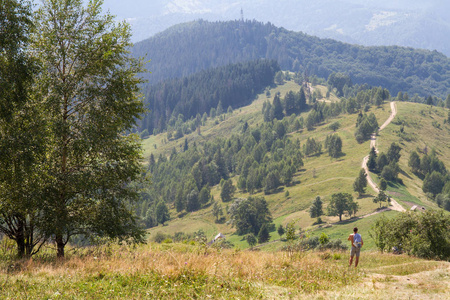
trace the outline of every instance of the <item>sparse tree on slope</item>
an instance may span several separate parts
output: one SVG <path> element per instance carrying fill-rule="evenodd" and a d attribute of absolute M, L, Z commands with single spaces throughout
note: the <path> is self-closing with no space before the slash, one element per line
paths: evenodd
<path fill-rule="evenodd" d="M 313 200 L 312 206 L 311 206 L 309 211 L 310 213 L 310 217 L 313 218 L 317 218 L 319 219 L 323 214 L 322 202 L 320 197 L 318 195 L 314 201 Z"/>
<path fill-rule="evenodd" d="M 358 176 L 353 184 L 353 188 L 355 192 L 358 192 L 359 196 L 360 196 L 365 193 L 365 190 L 367 186 L 367 180 L 366 176 L 367 176 L 364 169 L 361 169 Z"/>
<path fill-rule="evenodd" d="M 331 216 L 339 216 L 339 220 L 342 221 L 342 215 L 347 211 L 348 211 L 350 206 L 353 201 L 353 197 L 348 193 L 338 193 L 332 195 L 332 198 L 329 205 L 328 206 L 328 214 Z"/>

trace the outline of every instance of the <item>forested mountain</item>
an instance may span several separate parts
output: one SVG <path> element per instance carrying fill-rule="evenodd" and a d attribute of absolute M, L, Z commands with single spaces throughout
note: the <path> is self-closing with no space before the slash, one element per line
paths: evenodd
<path fill-rule="evenodd" d="M 446 15 L 450 8 L 449 2 L 442 0 L 322 0 L 311 1 L 307 0 L 285 0 L 281 1 L 259 0 L 158 0 L 149 1 L 139 0 L 123 1 L 113 0 L 106 0 L 105 5 L 120 18 L 126 19 L 132 25 L 134 42 L 141 41 L 176 24 L 201 19 L 212 21 L 222 21 L 239 19 L 241 8 L 245 19 L 271 22 L 290 30 L 299 31 L 324 38 L 331 38 L 346 42 L 370 46 L 375 45 L 395 45 L 441 51 L 449 57 L 450 53 L 450 43 L 447 37 L 450 33 L 450 23 Z"/>
<path fill-rule="evenodd" d="M 230 107 L 234 108 L 249 104 L 254 96 L 273 83 L 275 74 L 280 68 L 275 60 L 257 60 L 251 62 L 234 64 L 207 70 L 179 79 L 167 80 L 155 85 L 149 85 L 144 88 L 144 92 L 147 106 L 150 110 L 141 123 L 140 131 L 147 129 L 151 134 L 155 128 L 160 132 L 166 128 L 167 123 L 173 127 L 178 120 L 182 122 L 196 116 L 199 122 L 202 114 L 210 114 L 212 109 L 217 110 L 218 116 Z"/>
<path fill-rule="evenodd" d="M 450 85 L 450 60 L 444 55 L 435 51 L 421 50 L 394 46 L 388 47 L 367 47 L 352 45 L 328 39 L 322 39 L 277 27 L 269 23 L 264 24 L 254 21 L 209 22 L 200 20 L 194 22 L 177 25 L 151 38 L 136 44 L 132 50 L 134 56 L 146 56 L 151 60 L 146 67 L 152 72 L 144 75 L 151 83 L 156 83 L 164 79 L 182 77 L 206 69 L 232 63 L 243 62 L 263 58 L 276 60 L 282 69 L 327 78 L 332 72 L 341 72 L 349 75 L 353 83 L 366 83 L 373 86 L 382 86 L 390 90 L 391 94 L 396 94 L 400 91 L 407 92 L 411 95 L 417 94 L 424 96 L 431 94 L 446 98 Z"/>

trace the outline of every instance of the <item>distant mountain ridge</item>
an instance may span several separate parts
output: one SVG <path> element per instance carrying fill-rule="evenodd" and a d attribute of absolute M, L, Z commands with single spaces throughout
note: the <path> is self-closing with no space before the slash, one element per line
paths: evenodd
<path fill-rule="evenodd" d="M 245 19 L 272 23 L 290 30 L 299 31 L 325 38 L 331 38 L 346 42 L 369 46 L 376 45 L 398 45 L 439 51 L 450 56 L 450 22 L 446 15 L 450 9 L 450 2 L 443 0 L 395 0 L 318 0 L 314 1 L 302 0 L 286 0 L 280 1 L 258 0 L 156 0 L 153 1 L 137 0 L 126 2 L 117 0 L 105 0 L 105 6 L 110 8 L 112 13 L 123 19 L 127 19 L 132 26 L 134 33 L 134 41 L 141 41 L 176 24 L 201 19 L 216 21 L 236 20 L 241 18 L 241 8 Z"/>
<path fill-rule="evenodd" d="M 200 20 L 174 26 L 151 38 L 135 44 L 132 54 L 140 57 L 145 56 L 152 61 L 147 66 L 150 73 L 144 75 L 151 85 L 167 78 L 180 78 L 207 69 L 230 64 L 264 58 L 276 60 L 282 69 L 327 78 L 332 72 L 341 72 L 349 75 L 354 83 L 381 86 L 388 89 L 395 95 L 398 91 L 407 92 L 411 95 L 416 93 L 421 96 L 434 95 L 445 98 L 450 90 L 450 59 L 438 52 L 393 46 L 387 47 L 366 47 L 352 45 L 328 39 L 322 39 L 277 27 L 272 24 L 252 21 L 209 22 Z"/>

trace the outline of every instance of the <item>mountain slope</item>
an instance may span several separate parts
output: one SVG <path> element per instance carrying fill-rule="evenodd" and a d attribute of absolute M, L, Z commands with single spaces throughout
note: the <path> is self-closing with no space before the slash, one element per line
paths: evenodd
<path fill-rule="evenodd" d="M 450 89 L 450 60 L 444 55 L 434 51 L 420 50 L 398 47 L 366 47 L 347 44 L 328 39 L 323 39 L 279 28 L 269 23 L 265 24 L 254 21 L 207 22 L 202 20 L 175 26 L 151 38 L 136 44 L 132 51 L 133 55 L 151 59 L 147 66 L 151 73 L 143 74 L 152 84 L 164 79 L 187 76 L 198 71 L 231 63 L 243 62 L 261 58 L 276 59 L 283 70 L 288 70 L 326 78 L 333 72 L 341 72 L 349 74 L 354 83 L 381 86 L 390 90 L 391 94 L 395 94 L 399 91 L 407 92 L 411 95 L 416 93 L 422 96 L 432 95 L 446 97 Z"/>
<path fill-rule="evenodd" d="M 357 115 L 344 113 L 336 117 L 332 117 L 319 124 L 313 131 L 289 129 L 286 136 L 292 141 L 300 140 L 300 150 L 311 137 L 323 144 L 327 136 L 334 133 L 328 125 L 339 122 L 338 136 L 342 137 L 344 154 L 337 159 L 330 158 L 329 154 L 311 155 L 303 157 L 304 166 L 293 175 L 292 184 L 281 188 L 275 192 L 264 195 L 262 189 L 252 196 L 265 196 L 276 226 L 294 221 L 301 228 L 318 229 L 313 226 L 315 219 L 310 218 L 308 210 L 315 197 L 320 196 L 326 206 L 329 202 L 331 194 L 339 192 L 353 192 L 352 185 L 361 167 L 361 161 L 369 152 L 369 140 L 361 144 L 356 142 L 354 135 Z M 449 168 L 450 149 L 448 145 L 448 137 L 450 133 L 450 124 L 446 121 L 448 117 L 448 110 L 414 103 L 397 102 L 398 114 L 390 124 L 382 131 L 377 139 L 377 144 L 380 151 L 386 153 L 391 143 L 398 143 L 401 147 L 400 167 L 402 171 L 399 176 L 404 185 L 396 183 L 388 186 L 387 193 L 396 199 L 408 210 L 413 204 L 436 209 L 436 204 L 428 199 L 422 190 L 422 180 L 413 173 L 408 165 L 408 160 L 411 152 L 416 149 L 434 149 L 438 157 Z M 266 93 L 260 95 L 252 104 L 230 114 L 223 118 L 208 119 L 197 132 L 193 132 L 185 136 L 190 148 L 197 144 L 200 156 L 207 159 L 215 149 L 214 139 L 225 145 L 230 139 L 233 147 L 237 138 L 241 137 L 243 126 L 247 122 L 249 132 L 256 132 L 263 120 L 261 111 L 268 97 Z M 149 229 L 153 237 L 159 232 L 173 235 L 180 231 L 189 233 L 203 229 L 209 238 L 219 232 L 226 234 L 228 239 L 240 247 L 247 247 L 246 241 L 240 236 L 234 235 L 234 229 L 228 225 L 220 222 L 216 223 L 212 213 L 213 205 L 208 204 L 201 210 L 184 214 L 178 214 L 172 209 L 173 220 L 166 226 Z M 147 156 L 151 154 L 155 157 L 172 155 L 174 149 L 185 164 L 189 163 L 189 156 L 182 156 L 183 140 L 168 140 L 165 133 L 150 137 L 144 141 Z M 350 223 L 345 222 L 341 225 L 319 230 L 334 238 L 344 239 L 345 232 L 351 231 L 351 227 L 357 226 L 367 232 L 378 215 L 362 219 L 352 219 Z M 358 217 L 375 212 L 380 205 L 373 202 L 374 193 L 368 188 L 365 195 L 357 200 L 360 206 Z M 379 108 L 371 107 L 369 112 L 373 112 L 381 125 L 390 115 L 390 104 L 386 103 Z M 300 87 L 291 80 L 283 85 L 269 89 L 270 95 L 276 95 L 279 91 L 283 96 L 291 90 L 297 91 Z M 211 192 L 215 201 L 219 202 L 225 212 L 231 203 L 222 203 L 220 196 L 220 185 L 212 185 Z M 295 123 L 295 119 L 308 120 L 307 113 L 302 113 L 297 116 L 286 117 L 283 121 L 287 128 L 293 128 L 287 124 Z M 170 190 L 174 188 L 174 184 L 162 184 L 169 191 L 161 193 L 168 199 L 173 199 Z M 236 187 L 239 181 L 239 168 L 233 164 L 236 173 L 230 174 Z M 321 216 L 326 223 L 333 223 L 337 221 L 337 217 Z M 322 86 L 314 86 L 314 90 L 325 94 L 326 88 Z M 234 196 L 239 197 L 249 197 L 249 193 L 241 191 Z M 281 243 L 268 244 L 266 249 L 276 249 Z M 367 248 L 374 248 L 373 240 L 367 240 Z M 276 144 L 275 152 L 283 153 L 280 144 Z M 154 176 L 154 184 L 161 185 L 160 179 Z M 278 240 L 276 233 L 272 233 L 272 240 Z M 246 158 L 238 154 L 237 160 Z M 388 216 L 394 216 L 395 212 L 388 212 Z M 272 158 L 265 163 L 269 164 L 276 158 Z M 378 183 L 379 179 L 372 174 L 374 180 Z M 336 100 L 322 99 L 329 102 Z M 224 158 L 229 159 L 223 151 Z M 170 171 L 165 167 L 164 172 Z M 247 144 L 247 140 L 242 141 Z"/>
<path fill-rule="evenodd" d="M 375 45 L 396 45 L 440 51 L 450 56 L 450 42 L 446 37 L 450 35 L 450 23 L 445 13 L 450 10 L 450 5 L 447 1 L 439 0 L 422 1 L 418 0 L 398 0 L 394 1 L 380 0 L 363 1 L 359 0 L 319 0 L 315 1 L 299 0 L 286 0 L 277 2 L 266 0 L 207 0 L 159 0 L 151 1 L 135 0 L 125 5 L 123 1 L 113 0 L 106 0 L 104 5 L 120 18 L 127 19 L 132 25 L 134 33 L 134 41 L 141 41 L 178 23 L 202 19 L 213 21 L 237 20 L 241 18 L 240 12 L 242 8 L 245 19 L 270 22 L 290 30 L 299 31 L 325 38 L 332 38 L 337 40 L 370 46 Z"/>

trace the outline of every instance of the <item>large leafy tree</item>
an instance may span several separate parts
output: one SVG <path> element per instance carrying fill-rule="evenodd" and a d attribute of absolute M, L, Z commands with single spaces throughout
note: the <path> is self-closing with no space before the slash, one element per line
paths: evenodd
<path fill-rule="evenodd" d="M 44 156 L 45 144 L 42 127 L 45 123 L 42 117 L 42 108 L 39 104 L 39 99 L 33 96 L 33 78 L 39 70 L 28 49 L 30 32 L 32 28 L 30 2 L 17 0 L 6 0 L 0 2 L 0 232 L 6 235 L 17 243 L 17 252 L 19 257 L 30 256 L 37 252 L 40 247 L 35 248 L 36 245 L 42 245 L 46 237 L 38 231 L 40 211 L 39 190 L 44 173 L 41 162 Z"/>
<path fill-rule="evenodd" d="M 128 52 L 131 34 L 129 26 L 124 23 L 116 23 L 111 15 L 101 13 L 101 0 L 91 0 L 85 7 L 82 0 L 45 0 L 37 12 L 37 20 L 33 46 L 43 69 L 37 82 L 46 107 L 46 113 L 50 124 L 46 130 L 49 137 L 46 168 L 51 176 L 46 183 L 45 208 L 44 212 L 46 231 L 56 241 L 58 257 L 64 257 L 64 248 L 72 235 L 79 234 L 93 234 L 142 242 L 143 232 L 137 225 L 135 217 L 129 206 L 139 195 L 130 183 L 138 178 L 141 171 L 141 148 L 137 136 L 127 134 L 144 111 L 142 102 L 137 96 L 141 80 L 134 75 L 142 71 L 141 62 L 132 58 Z"/>
<path fill-rule="evenodd" d="M 272 217 L 267 205 L 265 198 L 261 197 L 250 197 L 247 199 L 236 199 L 230 207 L 229 211 L 232 224 L 237 228 L 237 234 L 242 235 L 249 233 L 254 233 L 252 234 L 258 235 L 261 229 L 264 224 L 270 225 L 272 222 Z"/>
<path fill-rule="evenodd" d="M 335 193 L 337 194 L 333 194 L 330 203 L 327 208 L 328 208 L 328 214 L 332 216 L 339 216 L 339 220 L 342 221 L 342 216 L 345 212 L 350 210 L 352 209 L 353 197 L 348 193 Z"/>

